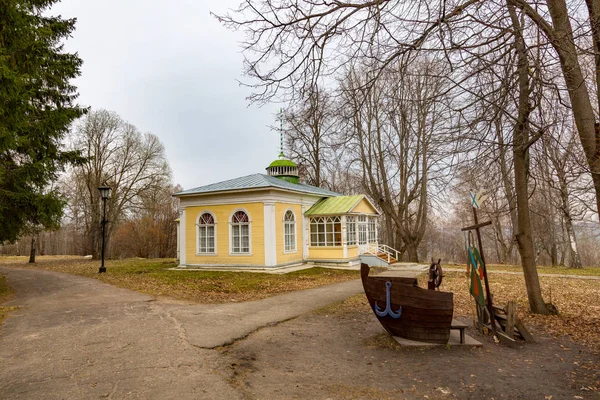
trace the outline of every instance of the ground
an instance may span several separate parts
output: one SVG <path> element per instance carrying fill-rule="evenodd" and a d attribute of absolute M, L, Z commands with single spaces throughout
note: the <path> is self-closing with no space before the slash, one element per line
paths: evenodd
<path fill-rule="evenodd" d="M 565 338 L 555 339 L 536 330 L 539 344 L 528 344 L 519 349 L 511 349 L 493 342 L 490 337 L 484 337 L 469 329 L 468 333 L 484 343 L 483 348 L 401 349 L 380 327 L 362 297 L 355 297 L 340 306 L 328 308 L 271 328 L 260 330 L 246 339 L 222 350 L 223 354 L 233 359 L 231 382 L 250 399 L 304 398 L 327 399 L 451 399 L 599 399 L 597 389 L 599 356 Z"/>
<path fill-rule="evenodd" d="M 349 281 L 310 290 L 287 293 L 252 302 L 217 304 L 189 304 L 122 289 L 85 277 L 30 269 L 0 268 L 17 292 L 8 305 L 19 306 L 0 327 L 0 398 L 102 398 L 327 399 L 444 399 L 448 398 L 471 399 L 598 399 L 600 357 L 597 352 L 600 338 L 559 336 L 552 326 L 566 327 L 564 320 L 547 324 L 523 314 L 540 343 L 512 349 L 500 345 L 470 329 L 468 333 L 484 343 L 484 348 L 401 349 L 385 333 L 364 301 L 359 281 Z M 448 289 L 456 287 L 456 308 L 464 322 L 470 322 L 469 298 L 462 295 L 465 283 L 460 273 L 449 274 L 444 284 Z M 553 300 L 564 307 L 572 290 L 565 281 L 549 280 L 542 283 L 553 290 Z M 582 293 L 588 293 L 589 307 L 597 306 L 598 282 L 572 280 Z M 498 299 L 511 295 L 516 277 L 508 275 L 506 279 L 495 278 Z M 580 309 L 578 314 L 568 308 L 565 320 L 594 323 L 596 317 Z M 578 308 L 586 302 L 584 295 L 571 296 Z"/>

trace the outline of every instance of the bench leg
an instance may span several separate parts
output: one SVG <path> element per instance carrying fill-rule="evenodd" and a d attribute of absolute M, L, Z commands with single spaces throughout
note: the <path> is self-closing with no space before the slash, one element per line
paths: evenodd
<path fill-rule="evenodd" d="M 465 336 L 464 329 L 460 329 L 460 343 L 463 344 L 465 343 Z"/>

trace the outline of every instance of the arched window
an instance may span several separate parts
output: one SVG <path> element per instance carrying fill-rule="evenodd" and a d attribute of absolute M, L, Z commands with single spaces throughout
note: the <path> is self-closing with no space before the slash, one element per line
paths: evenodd
<path fill-rule="evenodd" d="M 215 254 L 215 220 L 213 215 L 207 212 L 200 214 L 198 222 L 198 254 Z"/>
<path fill-rule="evenodd" d="M 296 252 L 296 234 L 295 215 L 291 210 L 287 210 L 284 215 L 284 252 Z"/>
<path fill-rule="evenodd" d="M 248 214 L 243 211 L 237 211 L 232 215 L 231 222 L 231 235 L 230 242 L 232 254 L 250 254 L 250 222 Z"/>

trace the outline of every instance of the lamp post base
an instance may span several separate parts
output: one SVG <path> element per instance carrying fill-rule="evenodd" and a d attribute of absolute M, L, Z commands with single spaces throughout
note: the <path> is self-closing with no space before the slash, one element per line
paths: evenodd
<path fill-rule="evenodd" d="M 99 273 L 105 273 L 106 271 L 106 267 L 103 266 L 99 268 Z"/>

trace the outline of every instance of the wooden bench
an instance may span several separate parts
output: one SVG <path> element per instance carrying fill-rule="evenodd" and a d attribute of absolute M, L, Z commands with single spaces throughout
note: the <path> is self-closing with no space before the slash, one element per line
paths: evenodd
<path fill-rule="evenodd" d="M 453 319 L 451 323 L 451 330 L 459 330 L 460 336 L 460 343 L 463 344 L 465 343 L 465 330 L 467 327 L 467 325 L 462 323 L 459 321 L 455 319 Z"/>

